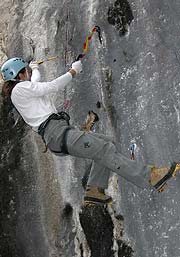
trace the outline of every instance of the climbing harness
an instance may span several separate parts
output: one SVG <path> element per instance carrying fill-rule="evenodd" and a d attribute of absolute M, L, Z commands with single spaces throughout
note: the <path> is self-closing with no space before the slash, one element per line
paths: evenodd
<path fill-rule="evenodd" d="M 89 36 L 87 36 L 85 41 L 84 44 L 83 49 L 83 53 L 79 54 L 76 60 L 78 61 L 79 60 L 85 57 L 88 50 L 89 44 L 89 43 L 91 40 L 95 32 L 99 33 L 98 34 L 98 37 L 101 44 L 102 44 L 101 30 L 99 26 L 95 26 L 92 30 Z"/>
<path fill-rule="evenodd" d="M 43 141 L 44 142 L 46 147 L 44 153 L 48 150 L 47 149 L 46 143 L 44 139 L 44 136 L 45 130 L 47 126 L 51 120 L 65 120 L 67 122 L 67 126 L 71 125 L 69 124 L 70 118 L 69 114 L 68 114 L 65 112 L 60 112 L 58 113 L 54 113 L 49 116 L 43 123 L 41 123 L 38 129 L 38 134 L 42 137 Z M 57 153 L 61 153 L 68 154 L 68 152 L 66 144 L 66 137 L 67 131 L 71 129 L 73 127 L 69 126 L 71 127 L 67 127 L 64 132 L 63 137 L 62 148 L 61 152 L 57 152 L 53 151 L 51 152 Z"/>
<path fill-rule="evenodd" d="M 41 123 L 38 129 L 38 134 L 42 136 L 42 137 L 44 141 L 44 133 L 47 126 L 51 120 L 64 120 L 68 123 L 66 124 L 69 125 L 70 117 L 67 113 L 63 112 L 58 112 L 60 113 L 54 113 L 49 116 L 43 123 Z"/>

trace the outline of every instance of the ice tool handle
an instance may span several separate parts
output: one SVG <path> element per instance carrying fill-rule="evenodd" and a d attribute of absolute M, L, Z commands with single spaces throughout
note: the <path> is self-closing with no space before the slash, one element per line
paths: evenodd
<path fill-rule="evenodd" d="M 89 43 L 91 40 L 95 32 L 99 33 L 98 34 L 98 37 L 101 44 L 102 44 L 101 30 L 99 26 L 95 26 L 92 30 L 91 32 L 86 38 L 85 43 L 84 41 L 83 52 L 81 54 L 80 53 L 76 59 L 76 61 L 77 61 L 85 57 L 88 50 Z"/>
<path fill-rule="evenodd" d="M 39 64 L 39 65 L 45 62 L 54 60 L 58 58 L 59 58 L 63 57 L 61 55 L 57 55 L 55 56 L 49 57 L 45 60 L 39 60 L 38 59 L 37 64 Z"/>

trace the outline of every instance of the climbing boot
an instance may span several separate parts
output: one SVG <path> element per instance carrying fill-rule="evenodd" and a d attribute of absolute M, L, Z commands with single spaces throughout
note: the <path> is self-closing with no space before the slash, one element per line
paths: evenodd
<path fill-rule="evenodd" d="M 166 181 L 175 176 L 177 171 L 180 170 L 180 164 L 174 162 L 170 165 L 172 166 L 160 167 L 161 168 L 152 167 L 151 172 L 150 179 L 149 181 L 151 185 L 155 187 L 156 190 L 160 192 L 164 191 L 165 187 L 167 186 Z"/>
<path fill-rule="evenodd" d="M 87 204 L 111 204 L 112 202 L 112 198 L 109 196 L 105 194 L 104 189 L 98 187 L 92 186 L 87 186 L 87 187 L 84 198 L 84 203 Z"/>

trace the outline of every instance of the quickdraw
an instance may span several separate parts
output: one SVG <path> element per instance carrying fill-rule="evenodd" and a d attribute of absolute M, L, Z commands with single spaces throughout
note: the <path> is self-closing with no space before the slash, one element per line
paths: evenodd
<path fill-rule="evenodd" d="M 76 60 L 79 60 L 85 57 L 88 50 L 89 44 L 90 40 L 91 42 L 92 37 L 96 31 L 98 33 L 98 37 L 101 44 L 102 44 L 101 30 L 99 26 L 95 26 L 92 30 L 89 36 L 87 36 L 85 41 L 84 44 L 83 49 L 83 53 L 79 54 L 79 55 Z"/>

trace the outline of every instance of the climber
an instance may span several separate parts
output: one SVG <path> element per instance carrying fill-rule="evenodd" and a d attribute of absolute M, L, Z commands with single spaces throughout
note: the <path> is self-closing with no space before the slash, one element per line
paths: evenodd
<path fill-rule="evenodd" d="M 129 148 L 130 152 L 130 158 L 131 160 L 135 160 L 135 153 L 136 145 L 135 140 L 131 140 L 131 143 Z"/>
<path fill-rule="evenodd" d="M 149 165 L 144 165 L 128 158 L 119 153 L 115 145 L 107 136 L 92 132 L 88 133 L 80 130 L 70 125 L 70 118 L 68 114 L 64 112 L 57 112 L 56 108 L 50 97 L 50 93 L 55 93 L 62 92 L 67 84 L 77 75 L 81 73 L 82 69 L 82 64 L 80 60 L 73 63 L 71 69 L 61 76 L 49 82 L 39 82 L 39 68 L 36 62 L 31 63 L 29 68 L 29 64 L 19 57 L 15 57 L 8 60 L 2 65 L 1 70 L 2 76 L 5 82 L 2 90 L 2 94 L 7 97 L 9 96 L 13 104 L 27 124 L 41 136 L 50 151 L 56 155 L 61 156 L 68 154 L 77 157 L 91 159 L 93 162 L 84 197 L 84 203 L 92 202 L 106 204 L 112 202 L 112 198 L 105 193 L 105 189 L 107 188 L 110 171 L 114 172 L 128 181 L 141 188 L 154 189 L 152 188 L 160 189 L 164 184 L 167 178 L 175 174 L 179 168 L 179 164 L 174 163 L 171 167 L 156 168 Z M 32 74 L 31 76 L 30 69 L 32 69 Z"/>

